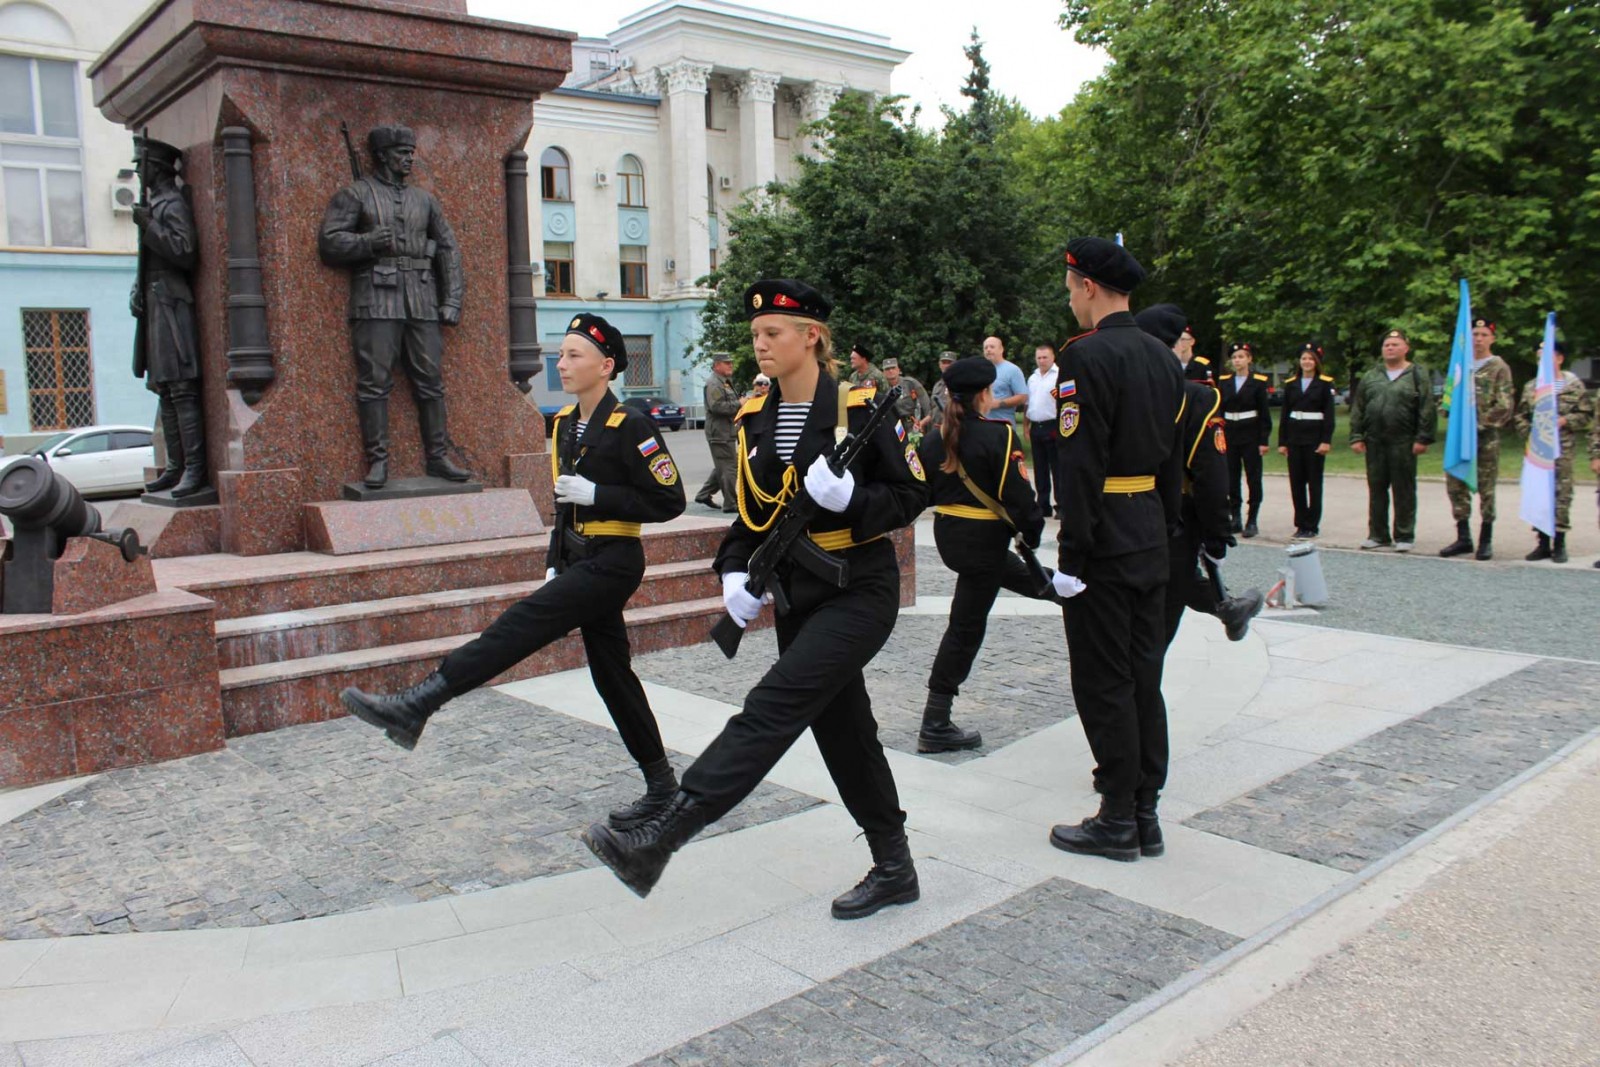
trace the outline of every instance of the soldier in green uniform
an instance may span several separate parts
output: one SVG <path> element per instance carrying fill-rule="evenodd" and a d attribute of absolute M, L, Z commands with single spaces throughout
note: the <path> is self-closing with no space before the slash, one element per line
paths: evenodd
<path fill-rule="evenodd" d="M 707 378 L 704 388 L 705 418 L 705 433 L 714 467 L 694 498 L 696 503 L 711 506 L 713 495 L 720 491 L 722 495 L 721 509 L 728 513 L 736 513 L 736 487 L 737 461 L 734 426 L 734 417 L 739 411 L 742 401 L 731 383 L 732 357 L 725 353 L 716 353 L 712 360 L 712 374 Z"/>
<path fill-rule="evenodd" d="M 1369 549 L 1392 546 L 1398 552 L 1410 552 L 1415 539 L 1417 457 L 1424 453 L 1436 437 L 1437 410 L 1428 376 L 1409 361 L 1409 342 L 1403 330 L 1393 329 L 1385 335 L 1382 347 L 1382 365 L 1365 373 L 1357 384 L 1350 408 L 1350 441 L 1353 451 L 1365 455 L 1369 495 L 1369 537 L 1359 547 Z M 1392 539 L 1389 518 L 1391 492 L 1393 497 L 1394 519 Z"/>
<path fill-rule="evenodd" d="M 935 384 L 931 393 L 930 412 L 918 427 L 921 432 L 926 433 L 932 428 L 940 426 L 943 420 L 943 416 L 948 406 L 948 388 L 941 377 L 958 358 L 953 351 L 942 351 L 939 357 L 940 380 Z"/>
<path fill-rule="evenodd" d="M 1506 362 L 1492 351 L 1496 333 L 1495 323 L 1478 317 L 1472 324 L 1474 352 L 1473 384 L 1476 400 L 1477 436 L 1477 480 L 1480 515 L 1480 526 L 1475 558 L 1482 561 L 1492 559 L 1492 541 L 1500 447 L 1500 430 L 1511 421 L 1514 405 L 1514 395 L 1511 371 Z M 1465 482 L 1446 473 L 1446 488 L 1457 530 L 1457 539 L 1440 550 L 1439 556 L 1451 557 L 1475 551 L 1470 532 L 1472 491 Z M 1448 415 L 1451 395 L 1447 390 L 1440 411 Z"/>
<path fill-rule="evenodd" d="M 902 386 L 902 393 L 896 404 L 896 414 L 908 432 L 918 432 L 923 421 L 931 411 L 930 394 L 919 380 L 901 373 L 897 359 L 891 358 L 884 361 L 882 367 L 888 387 Z"/>
<path fill-rule="evenodd" d="M 857 343 L 851 349 L 849 359 L 851 370 L 849 381 L 851 385 L 859 387 L 870 385 L 880 394 L 886 392 L 889 386 L 883 371 L 873 362 L 869 351 L 863 344 Z"/>
<path fill-rule="evenodd" d="M 1557 378 L 1557 424 L 1560 442 L 1560 452 L 1555 464 L 1556 500 L 1556 532 L 1553 540 L 1541 531 L 1535 531 L 1538 542 L 1534 550 L 1526 555 L 1526 561 L 1551 560 L 1556 563 L 1567 563 L 1566 533 L 1570 528 L 1570 512 L 1574 491 L 1573 466 L 1579 432 L 1595 421 L 1594 398 L 1589 395 L 1581 379 L 1563 368 L 1565 352 L 1563 343 L 1556 343 L 1554 356 Z M 1516 429 L 1525 437 L 1534 428 L 1534 406 L 1538 381 L 1534 379 L 1527 382 L 1515 415 Z M 1593 430 L 1590 441 L 1591 457 L 1600 456 Z M 1591 458 L 1591 467 L 1598 461 Z"/>

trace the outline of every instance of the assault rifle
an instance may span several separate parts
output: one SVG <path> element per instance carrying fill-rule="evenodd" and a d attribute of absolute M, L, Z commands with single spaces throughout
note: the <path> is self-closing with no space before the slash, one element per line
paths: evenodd
<path fill-rule="evenodd" d="M 574 530 L 577 504 L 557 504 L 557 524 L 553 535 L 554 553 L 554 568 L 559 575 L 566 569 L 567 549 L 581 550 L 588 540 Z M 552 440 L 551 445 L 556 448 L 559 456 L 559 473 L 565 475 L 575 474 L 578 437 L 576 432 L 577 412 L 575 408 L 562 425 L 560 436 L 567 438 L 567 447 L 563 448 L 558 440 Z"/>
<path fill-rule="evenodd" d="M 359 181 L 362 177 L 361 167 L 359 157 L 353 145 L 346 121 L 340 120 L 340 131 L 346 150 L 354 181 Z"/>
<path fill-rule="evenodd" d="M 746 590 L 758 600 L 771 591 L 777 613 L 787 613 L 790 605 L 780 583 L 774 580 L 777 566 L 792 557 L 795 562 L 840 588 L 849 585 L 848 563 L 824 551 L 805 535 L 820 507 L 802 486 L 787 504 L 773 527 L 748 559 Z M 842 475 L 865 448 L 878 428 L 893 415 L 894 404 L 902 390 L 897 385 L 881 399 L 868 402 L 868 417 L 859 430 L 848 433 L 835 446 L 827 458 L 828 467 L 836 475 Z M 729 660 L 736 656 L 744 631 L 730 616 L 725 614 L 711 630 L 711 637 Z"/>
<path fill-rule="evenodd" d="M 147 264 L 148 254 L 145 248 L 144 236 L 148 223 L 147 219 L 145 224 L 137 227 L 137 239 L 136 274 L 133 297 L 129 305 L 136 318 L 133 363 L 133 375 L 138 378 L 145 378 L 148 368 L 146 349 L 148 344 L 147 309 L 144 304 L 146 298 Z M 146 161 L 149 127 L 144 126 L 136 154 L 136 170 L 140 186 L 138 206 L 148 210 L 150 203 Z"/>

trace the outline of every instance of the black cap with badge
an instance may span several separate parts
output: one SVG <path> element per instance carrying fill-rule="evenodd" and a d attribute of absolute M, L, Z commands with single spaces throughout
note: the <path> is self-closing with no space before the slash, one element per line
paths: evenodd
<path fill-rule="evenodd" d="M 613 380 L 627 368 L 628 358 L 625 341 L 620 331 L 601 316 L 584 313 L 572 318 L 566 333 L 579 335 L 597 346 L 603 355 L 614 360 L 614 366 L 611 376 Z"/>
<path fill-rule="evenodd" d="M 749 287 L 744 294 L 744 310 L 747 321 L 764 314 L 783 314 L 826 322 L 833 308 L 832 302 L 811 286 L 795 279 L 764 279 Z"/>
<path fill-rule="evenodd" d="M 1146 278 L 1146 271 L 1124 247 L 1112 241 L 1097 237 L 1079 237 L 1069 241 L 1064 259 L 1069 270 L 1088 278 L 1105 287 L 1125 294 L 1130 293 Z"/>

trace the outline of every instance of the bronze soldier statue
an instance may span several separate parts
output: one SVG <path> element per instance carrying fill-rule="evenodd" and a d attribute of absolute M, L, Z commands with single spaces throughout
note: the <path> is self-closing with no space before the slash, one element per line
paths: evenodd
<path fill-rule="evenodd" d="M 383 487 L 388 477 L 388 402 L 396 358 L 402 357 L 416 400 L 427 475 L 465 482 L 471 474 L 451 461 L 447 453 L 440 324 L 455 325 L 460 320 L 464 283 L 459 247 L 434 195 L 405 183 L 413 165 L 416 141 L 412 129 L 402 125 L 383 125 L 367 134 L 374 172 L 342 188 L 329 203 L 319 234 L 319 251 L 324 264 L 351 269 L 348 315 L 357 373 L 358 412 L 368 470 L 362 482 L 369 488 Z"/>
<path fill-rule="evenodd" d="M 181 151 L 171 145 L 136 134 L 136 162 L 142 185 L 141 200 L 132 213 L 139 232 L 138 273 L 130 298 L 130 310 L 137 320 L 133 370 L 157 396 L 166 452 L 166 467 L 145 489 L 152 493 L 170 490 L 175 499 L 193 495 L 207 488 L 207 461 L 200 385 L 201 371 L 190 275 L 198 260 L 193 210 L 177 182 L 183 159 Z"/>

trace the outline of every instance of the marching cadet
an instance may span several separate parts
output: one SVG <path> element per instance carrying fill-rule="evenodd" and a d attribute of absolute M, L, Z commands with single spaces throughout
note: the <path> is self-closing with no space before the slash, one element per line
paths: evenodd
<path fill-rule="evenodd" d="M 1229 531 L 1224 420 L 1219 415 L 1220 397 L 1213 385 L 1186 377 L 1177 445 L 1183 462 L 1181 533 L 1169 537 L 1169 580 L 1165 595 L 1166 644 L 1169 648 L 1177 633 L 1185 607 L 1220 619 L 1230 642 L 1244 639 L 1251 619 L 1261 611 L 1265 600 L 1257 588 L 1238 596 L 1224 596 L 1218 580 L 1201 570 L 1202 551 L 1216 568 L 1236 541 Z M 1179 306 L 1161 303 L 1141 311 L 1134 318 L 1141 329 L 1170 347 L 1184 368 L 1192 364 L 1193 335 Z M 1158 825 L 1141 823 L 1141 848 L 1143 855 L 1159 855 L 1162 848 Z"/>
<path fill-rule="evenodd" d="M 1330 450 L 1335 418 L 1334 378 L 1322 373 L 1323 350 L 1309 341 L 1301 347 L 1298 359 L 1300 374 L 1287 383 L 1284 390 L 1283 412 L 1278 431 L 1278 452 L 1288 458 L 1288 472 L 1297 538 L 1310 538 L 1318 535 L 1322 505 L 1325 458 Z"/>
<path fill-rule="evenodd" d="M 1168 530 L 1179 522 L 1181 483 L 1176 427 L 1184 402 L 1183 374 L 1170 349 L 1139 329 L 1128 309 L 1128 295 L 1146 275 L 1132 255 L 1110 240 L 1083 236 L 1068 243 L 1066 281 L 1074 317 L 1089 331 L 1069 341 L 1062 351 L 1057 391 L 1059 408 L 1058 481 L 1065 502 L 1060 530 L 1060 568 L 1052 579 L 1059 596 L 1074 599 L 1064 610 L 1072 687 L 1081 722 L 1095 760 L 1094 786 L 1101 795 L 1100 812 L 1077 825 L 1058 825 L 1051 830 L 1050 844 L 1063 850 L 1127 861 L 1140 857 L 1140 823 L 1158 835 L 1157 799 L 1166 777 L 1168 750 L 1165 707 L 1160 689 L 1165 646 L 1163 628 L 1164 598 L 1169 572 Z"/>
<path fill-rule="evenodd" d="M 1560 449 L 1555 465 L 1556 532 L 1553 539 L 1536 529 L 1537 546 L 1524 557 L 1528 562 L 1549 559 L 1558 564 L 1567 562 L 1566 534 L 1570 529 L 1570 511 L 1574 492 L 1573 467 L 1579 432 L 1589 426 L 1595 418 L 1594 398 L 1589 396 L 1581 378 L 1564 368 L 1565 345 L 1557 341 L 1554 350 L 1557 398 L 1556 407 Z M 1534 412 L 1538 384 L 1536 378 L 1526 383 L 1515 417 L 1517 432 L 1526 437 L 1535 427 Z M 1591 442 L 1591 456 L 1600 458 L 1600 451 Z"/>
<path fill-rule="evenodd" d="M 915 450 L 901 440 L 892 418 L 882 423 L 852 468 L 836 476 L 826 462 L 839 432 L 865 423 L 873 389 L 840 387 L 827 320 L 832 308 L 826 297 L 802 281 L 777 279 L 759 281 L 745 292 L 744 305 L 759 366 L 774 379 L 770 395 L 747 402 L 739 420 L 739 514 L 714 559 L 729 616 L 742 627 L 755 620 L 763 606 L 746 588 L 748 560 L 802 488 L 820 508 L 807 533 L 814 547 L 848 562 L 848 580 L 843 588 L 811 572 L 802 558 L 780 567 L 777 576 L 791 607 L 775 619 L 779 655 L 742 706 L 685 774 L 669 808 L 641 826 L 619 833 L 597 822 L 584 835 L 585 845 L 641 898 L 657 883 L 673 852 L 748 796 L 808 726 L 848 811 L 865 833 L 874 863 L 861 883 L 832 902 L 833 917 L 852 920 L 920 896 L 894 780 L 879 740 L 862 671 L 891 635 L 898 612 L 900 574 L 889 533 L 913 521 L 926 500 L 923 470 Z"/>
<path fill-rule="evenodd" d="M 941 377 L 949 392 L 944 424 L 924 437 L 917 450 L 935 511 L 934 536 L 942 562 L 958 575 L 948 621 L 930 672 L 927 701 L 918 738 L 918 752 L 931 753 L 980 747 L 981 733 L 962 729 L 951 722 L 952 705 L 984 640 L 988 614 L 1001 587 L 1039 599 L 1054 599 L 1053 588 L 1034 579 L 1024 561 L 1009 549 L 1012 538 L 1020 533 L 1029 548 L 1038 548 L 1044 525 L 1044 515 L 1022 465 L 1023 454 L 1011 419 L 986 418 L 995 405 L 990 388 L 996 377 L 996 367 L 984 357 L 969 357 L 953 363 Z"/>
<path fill-rule="evenodd" d="M 1232 532 L 1251 538 L 1258 534 L 1257 521 L 1263 498 L 1262 459 L 1269 447 L 1271 431 L 1271 417 L 1268 405 L 1268 376 L 1252 371 L 1254 352 L 1250 343 L 1236 343 L 1231 347 L 1230 358 L 1233 374 L 1220 379 L 1218 386 L 1223 417 L 1226 421 L 1226 438 Z M 1240 489 L 1241 470 L 1248 485 L 1248 515 L 1241 525 L 1242 495 Z"/>
<path fill-rule="evenodd" d="M 387 731 L 389 738 L 406 749 L 414 748 L 429 717 L 449 700 L 482 686 L 520 661 L 575 629 L 580 630 L 591 675 L 628 751 L 643 770 L 648 790 L 640 800 L 610 814 L 615 826 L 636 825 L 668 804 L 677 784 L 642 685 L 632 670 L 623 606 L 640 585 L 645 567 L 640 524 L 671 520 L 685 510 L 685 491 L 671 456 L 648 416 L 617 403 L 608 383 L 625 369 L 628 359 L 622 333 L 598 315 L 582 314 L 572 319 L 560 347 L 558 369 L 564 390 L 578 398 L 555 417 L 550 446 L 559 522 L 552 534 L 545 583 L 510 607 L 477 638 L 453 651 L 421 682 L 395 695 L 370 694 L 351 686 L 339 696 L 352 715 Z"/>
<path fill-rule="evenodd" d="M 1493 526 L 1496 515 L 1496 492 L 1500 447 L 1500 430 L 1511 422 L 1515 406 L 1512 375 L 1508 364 L 1492 351 L 1496 332 L 1495 322 L 1477 317 L 1472 324 L 1474 353 L 1473 374 L 1477 428 L 1477 478 L 1480 518 L 1479 536 L 1474 559 L 1485 561 L 1491 559 Z M 1446 558 L 1475 552 L 1470 530 L 1472 491 L 1465 482 L 1446 472 L 1446 488 L 1457 530 L 1457 539 L 1439 551 L 1439 555 Z M 1451 392 L 1446 390 L 1439 411 L 1448 415 Z"/>

